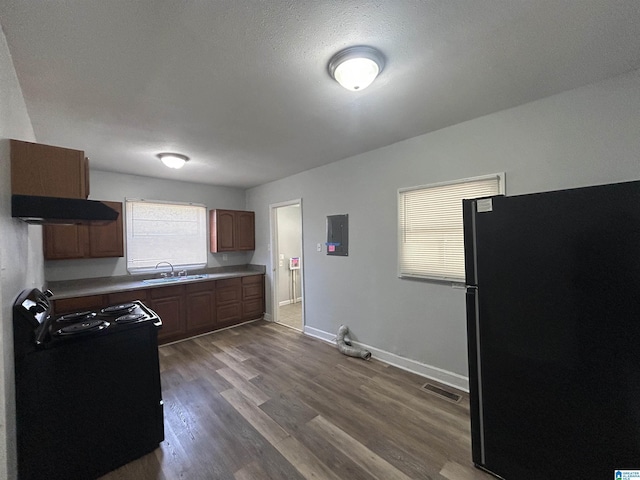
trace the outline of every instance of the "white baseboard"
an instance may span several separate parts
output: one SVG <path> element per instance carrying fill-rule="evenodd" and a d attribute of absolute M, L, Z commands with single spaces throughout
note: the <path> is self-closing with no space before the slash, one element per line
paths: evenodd
<path fill-rule="evenodd" d="M 269 313 L 264 313 L 263 317 L 265 321 L 269 321 L 272 322 L 273 320 L 272 315 Z"/>
<path fill-rule="evenodd" d="M 306 325 L 304 327 L 303 333 L 308 335 L 330 343 L 335 343 L 336 334 L 332 334 Z"/>
<path fill-rule="evenodd" d="M 369 350 L 372 354 L 372 357 L 383 362 L 399 368 L 425 377 L 460 390 L 465 392 L 469 392 L 469 382 L 468 377 L 451 372 L 388 352 L 384 350 L 354 341 L 352 345 Z M 335 346 L 335 334 L 326 332 L 309 326 L 304 326 L 304 334 L 322 340 Z"/>
<path fill-rule="evenodd" d="M 302 301 L 302 297 L 298 297 L 296 301 L 294 302 L 291 300 L 287 300 L 281 301 L 279 302 L 279 306 L 283 306 L 288 305 L 294 303 L 299 303 Z"/>

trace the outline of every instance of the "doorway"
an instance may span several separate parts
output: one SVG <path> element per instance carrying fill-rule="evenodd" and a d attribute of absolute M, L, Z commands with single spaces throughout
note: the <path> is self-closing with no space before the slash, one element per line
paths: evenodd
<path fill-rule="evenodd" d="M 298 199 L 287 202 L 271 205 L 271 229 L 272 235 L 271 242 L 273 286 L 273 318 L 275 322 L 300 331 L 304 330 L 303 286 L 302 219 L 302 201 Z"/>

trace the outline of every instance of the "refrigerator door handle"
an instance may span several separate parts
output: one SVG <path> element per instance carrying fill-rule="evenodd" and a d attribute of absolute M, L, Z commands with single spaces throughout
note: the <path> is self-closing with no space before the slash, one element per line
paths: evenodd
<path fill-rule="evenodd" d="M 473 460 L 475 464 L 482 465 L 486 464 L 485 453 L 484 422 L 483 403 L 481 349 L 479 314 L 478 288 L 474 286 L 468 286 L 466 292 L 468 341 L 469 371 L 470 402 L 471 416 L 472 450 Z"/>

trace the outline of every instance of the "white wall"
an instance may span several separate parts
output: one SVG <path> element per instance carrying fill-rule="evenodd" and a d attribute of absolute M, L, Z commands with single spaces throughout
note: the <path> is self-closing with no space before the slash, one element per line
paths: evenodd
<path fill-rule="evenodd" d="M 303 199 L 305 314 L 307 331 L 332 339 L 341 323 L 348 325 L 356 340 L 388 353 L 401 364 L 459 386 L 466 387 L 467 365 L 464 290 L 445 283 L 399 279 L 396 274 L 397 236 L 397 188 L 451 180 L 505 171 L 508 195 L 640 179 L 640 70 L 624 75 L 450 127 L 251 189 L 247 193 L 248 208 L 256 211 L 256 249 L 252 262 L 270 265 L 268 205 L 294 198 Z M 316 244 L 326 242 L 326 215 L 349 213 L 350 245 L 348 257 L 330 257 L 316 251 Z M 268 294 L 267 312 L 273 311 Z"/>
<path fill-rule="evenodd" d="M 291 298 L 293 294 L 292 283 L 292 272 L 289 268 L 289 259 L 293 257 L 301 257 L 301 247 L 302 231 L 301 210 L 300 206 L 284 206 L 276 209 L 278 232 L 278 254 L 284 255 L 283 265 L 278 267 L 279 280 L 278 283 L 278 300 L 280 304 L 285 304 L 290 302 L 290 300 L 297 300 L 301 295 L 301 280 L 299 275 L 296 275 L 296 286 L 295 284 L 296 299 Z"/>
<path fill-rule="evenodd" d="M 4 34 L 0 29 L 0 479 L 16 479 L 15 416 L 15 401 L 13 349 L 12 306 L 15 299 L 21 290 L 28 287 L 41 286 L 43 279 L 43 263 L 41 249 L 33 247 L 42 243 L 41 227 L 29 227 L 24 223 L 11 217 L 10 150 L 8 138 L 13 138 L 31 141 L 35 140 L 31 123 L 5 38 Z"/>
<path fill-rule="evenodd" d="M 124 202 L 125 198 L 140 198 L 180 202 L 189 202 L 205 204 L 208 209 L 245 209 L 245 191 L 241 189 L 159 179 L 93 170 L 90 173 L 90 199 L 107 200 Z M 45 261 L 45 274 L 47 281 L 127 275 L 125 258 L 60 260 Z M 227 254 L 227 260 L 223 261 L 223 253 L 208 253 L 208 267 L 232 265 L 242 265 L 248 263 L 251 253 L 232 252 Z"/>

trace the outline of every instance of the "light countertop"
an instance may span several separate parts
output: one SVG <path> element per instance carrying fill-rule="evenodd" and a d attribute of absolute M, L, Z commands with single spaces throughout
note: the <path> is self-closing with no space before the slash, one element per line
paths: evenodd
<path fill-rule="evenodd" d="M 147 283 L 142 280 L 156 277 L 150 274 L 135 276 L 130 275 L 46 282 L 45 287 L 53 292 L 52 300 L 84 296 L 105 294 L 123 291 L 132 290 L 164 287 L 179 284 L 217 280 L 247 276 L 265 273 L 266 269 L 264 265 L 238 265 L 240 266 L 218 267 L 189 271 L 189 275 L 197 275 L 201 278 L 181 279 L 164 283 Z"/>

